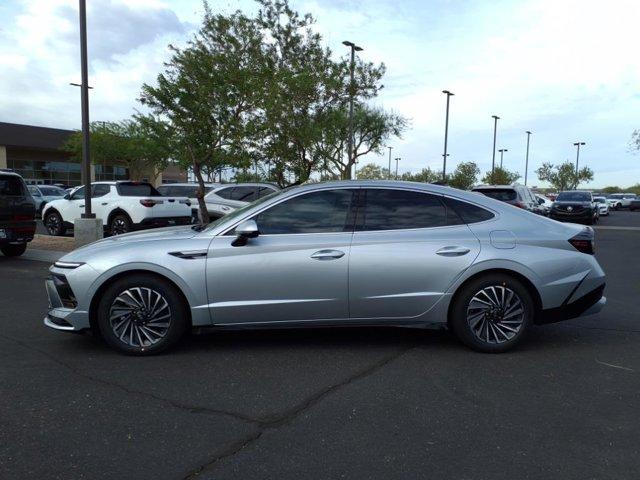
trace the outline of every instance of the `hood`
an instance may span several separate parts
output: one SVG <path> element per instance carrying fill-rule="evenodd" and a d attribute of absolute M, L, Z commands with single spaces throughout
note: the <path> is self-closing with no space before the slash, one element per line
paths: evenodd
<path fill-rule="evenodd" d="M 110 249 L 129 245 L 134 243 L 164 241 L 168 241 L 173 242 L 192 238 L 199 233 L 190 227 L 192 226 L 179 226 L 175 227 L 171 227 L 154 229 L 136 232 L 105 238 L 79 248 L 62 257 L 61 260 L 68 261 L 86 261 L 87 258 L 99 252 Z"/>

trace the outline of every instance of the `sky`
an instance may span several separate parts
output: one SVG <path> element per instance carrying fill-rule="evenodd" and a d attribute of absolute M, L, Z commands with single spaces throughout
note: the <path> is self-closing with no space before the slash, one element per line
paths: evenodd
<path fill-rule="evenodd" d="M 546 186 L 537 180 L 534 170 L 544 162 L 575 161 L 575 141 L 587 142 L 580 152 L 580 164 L 593 168 L 596 177 L 588 187 L 627 186 L 640 182 L 640 156 L 628 147 L 632 132 L 640 127 L 640 62 L 636 51 L 640 42 L 640 3 L 636 0 L 490 0 L 290 0 L 298 11 L 312 13 L 318 22 L 314 26 L 337 57 L 348 53 L 341 42 L 348 39 L 363 47 L 359 55 L 366 60 L 387 65 L 383 89 L 375 104 L 410 118 L 411 126 L 401 139 L 392 139 L 393 158 L 400 157 L 399 172 L 417 171 L 425 167 L 441 170 L 446 99 L 442 89 L 453 91 L 450 108 L 448 171 L 463 161 L 475 161 L 484 173 L 491 168 L 493 137 L 493 115 L 499 115 L 497 148 L 506 148 L 504 167 L 524 175 L 527 130 L 532 131 L 528 185 Z M 80 128 L 80 91 L 68 83 L 80 81 L 78 15 L 76 0 L 2 0 L 0 8 L 0 121 L 64 128 Z M 199 26 L 203 9 L 201 0 L 87 0 L 90 73 L 90 120 L 119 121 L 141 108 L 137 101 L 142 83 L 153 83 L 170 54 L 168 44 L 183 45 Z M 248 0 L 209 1 L 213 11 L 256 10 L 255 3 Z M 387 155 L 370 155 L 363 161 L 387 166 Z"/>

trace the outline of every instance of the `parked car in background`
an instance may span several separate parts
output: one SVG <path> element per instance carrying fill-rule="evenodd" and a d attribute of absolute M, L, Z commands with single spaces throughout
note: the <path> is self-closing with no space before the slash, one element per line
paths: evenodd
<path fill-rule="evenodd" d="M 57 186 L 51 185 L 28 185 L 28 188 L 36 203 L 36 212 L 41 213 L 43 208 L 48 202 L 63 198 L 67 192 L 63 189 Z"/>
<path fill-rule="evenodd" d="M 629 206 L 629 210 L 631 211 L 640 210 L 640 198 L 636 197 L 637 198 L 632 199 Z"/>
<path fill-rule="evenodd" d="M 609 214 L 609 205 L 606 198 L 603 196 L 595 196 L 594 195 L 593 200 L 597 207 L 599 216 L 608 216 Z"/>
<path fill-rule="evenodd" d="M 91 184 L 92 211 L 103 223 L 107 233 L 111 235 L 117 235 L 140 229 L 176 225 L 191 224 L 191 207 L 189 199 L 185 197 L 164 197 L 149 182 L 113 181 L 110 182 L 95 182 Z M 85 207 L 84 185 L 75 189 L 61 199 L 52 201 L 45 205 L 42 214 L 44 224 L 50 235 L 63 235 L 68 228 L 73 228 L 74 219 L 79 218 Z"/>
<path fill-rule="evenodd" d="M 535 197 L 538 202 L 538 204 L 542 214 L 546 216 L 549 214 L 552 204 L 553 206 L 553 201 L 551 200 L 545 196 L 540 194 L 534 194 Z"/>
<path fill-rule="evenodd" d="M 540 206 L 532 191 L 528 187 L 517 184 L 512 185 L 480 185 L 471 190 L 477 192 L 489 197 L 509 204 L 535 213 L 542 213 Z"/>
<path fill-rule="evenodd" d="M 592 224 L 596 222 L 599 216 L 599 211 L 593 199 L 591 192 L 572 190 L 560 192 L 553 205 L 549 214 L 549 218 L 560 221 L 568 222 Z"/>
<path fill-rule="evenodd" d="M 271 184 L 261 183 L 239 183 L 237 184 L 223 184 L 216 187 L 205 196 L 205 201 L 207 205 L 207 209 L 212 220 L 219 218 L 229 213 L 250 203 L 280 190 L 277 186 Z"/>
<path fill-rule="evenodd" d="M 636 194 L 630 193 L 617 193 L 613 194 L 610 194 L 607 198 L 615 203 L 616 209 L 623 208 L 629 208 L 630 204 L 633 199 L 637 198 Z"/>
<path fill-rule="evenodd" d="M 35 203 L 24 181 L 20 175 L 6 170 L 0 170 L 0 251 L 6 256 L 20 256 L 26 251 L 27 243 L 33 240 L 36 228 L 35 213 Z"/>
<path fill-rule="evenodd" d="M 60 331 L 76 332 L 96 328 L 111 347 L 128 354 L 150 355 L 171 347 L 193 326 L 227 329 L 373 325 L 420 327 L 446 324 L 465 345 L 483 352 L 503 352 L 518 345 L 532 325 L 555 322 L 597 312 L 604 306 L 605 276 L 594 255 L 594 229 L 558 223 L 477 194 L 435 185 L 392 181 L 345 181 L 307 184 L 264 197 L 204 227 L 196 226 L 130 234 L 116 241 L 102 240 L 68 253 L 52 266 L 46 285 L 51 305 L 43 323 Z"/>
<path fill-rule="evenodd" d="M 187 183 L 177 183 L 160 185 L 157 189 L 163 196 L 184 197 L 188 197 L 191 203 L 192 217 L 192 222 L 196 224 L 199 220 L 199 203 L 197 197 L 198 184 L 193 182 Z M 215 188 L 220 186 L 220 184 L 212 183 L 205 183 L 204 196 Z"/>

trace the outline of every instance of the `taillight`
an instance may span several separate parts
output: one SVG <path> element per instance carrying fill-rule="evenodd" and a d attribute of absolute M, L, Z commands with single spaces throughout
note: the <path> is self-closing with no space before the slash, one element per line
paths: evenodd
<path fill-rule="evenodd" d="M 146 207 L 153 207 L 154 205 L 163 203 L 163 201 L 161 200 L 145 199 L 141 199 L 140 202 L 140 204 Z"/>
<path fill-rule="evenodd" d="M 517 201 L 513 204 L 517 207 L 520 208 L 525 208 L 525 204 L 521 201 Z"/>
<path fill-rule="evenodd" d="M 595 252 L 595 237 L 593 229 L 589 228 L 585 228 L 583 231 L 568 240 L 571 245 L 577 250 L 583 253 L 593 255 Z"/>

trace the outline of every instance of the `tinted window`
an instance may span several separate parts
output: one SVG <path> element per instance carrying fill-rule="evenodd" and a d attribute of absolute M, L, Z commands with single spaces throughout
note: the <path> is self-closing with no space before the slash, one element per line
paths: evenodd
<path fill-rule="evenodd" d="M 358 211 L 357 230 L 385 230 L 425 228 L 445 226 L 447 222 L 446 208 L 437 196 L 418 192 L 386 189 L 367 189 L 362 191 L 365 200 L 359 202 L 362 206 Z"/>
<path fill-rule="evenodd" d="M 260 187 L 258 191 L 257 198 L 262 198 L 275 192 L 276 191 L 274 188 L 270 187 Z"/>
<path fill-rule="evenodd" d="M 83 199 L 84 199 L 84 193 L 85 187 L 83 186 L 74 191 L 73 196 L 72 194 L 72 199 L 76 200 Z"/>
<path fill-rule="evenodd" d="M 109 193 L 110 191 L 110 186 L 105 184 L 100 184 L 96 185 L 92 185 L 92 198 L 95 198 L 103 196 Z"/>
<path fill-rule="evenodd" d="M 353 219 L 351 205 L 355 194 L 355 190 L 340 189 L 305 194 L 291 199 L 274 206 L 256 216 L 255 219 L 261 234 L 290 234 L 352 231 Z"/>
<path fill-rule="evenodd" d="M 140 183 L 133 182 L 129 183 L 117 183 L 117 189 L 118 193 L 122 196 L 143 196 L 147 197 L 152 196 L 162 196 L 151 184 L 147 183 Z"/>
<path fill-rule="evenodd" d="M 449 212 L 450 209 L 457 213 L 464 223 L 470 224 L 485 221 L 494 218 L 494 214 L 491 212 L 485 209 L 469 203 L 446 197 L 444 197 L 445 203 Z"/>
<path fill-rule="evenodd" d="M 517 199 L 517 194 L 514 189 L 501 189 L 498 188 L 494 189 L 479 189 L 473 190 L 491 198 L 504 202 L 513 201 Z"/>
<path fill-rule="evenodd" d="M 225 199 L 230 199 L 234 189 L 233 187 L 228 187 L 222 189 L 215 192 L 215 195 Z"/>
<path fill-rule="evenodd" d="M 6 175 L 4 176 L 0 176 L 0 195 L 7 196 L 20 196 L 25 195 L 25 192 L 21 178 L 14 176 Z"/>
<path fill-rule="evenodd" d="M 167 185 L 162 185 L 157 188 L 157 190 L 164 196 L 169 196 L 171 191 L 169 186 Z"/>
<path fill-rule="evenodd" d="M 606 201 L 604 197 L 596 197 L 593 199 L 595 203 L 606 203 Z"/>
<path fill-rule="evenodd" d="M 29 185 L 28 188 L 29 192 L 34 196 L 41 196 L 41 193 L 39 189 L 34 185 Z"/>
<path fill-rule="evenodd" d="M 52 196 L 64 196 L 65 194 L 64 190 L 61 189 L 56 187 L 40 187 L 40 191 L 41 191 L 43 195 Z"/>
<path fill-rule="evenodd" d="M 579 192 L 573 191 L 571 192 L 561 192 L 558 196 L 556 200 L 559 201 L 573 201 L 586 202 L 591 201 L 591 194 L 587 192 Z"/>
<path fill-rule="evenodd" d="M 242 187 L 238 187 L 234 188 L 230 198 L 238 201 L 251 202 L 258 198 L 257 193 L 258 187 L 248 186 L 244 186 Z"/>

